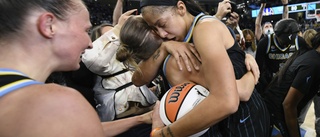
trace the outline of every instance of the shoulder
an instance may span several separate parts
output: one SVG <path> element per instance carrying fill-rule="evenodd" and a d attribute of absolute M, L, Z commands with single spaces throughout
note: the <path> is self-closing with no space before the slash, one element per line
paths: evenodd
<path fill-rule="evenodd" d="M 212 28 L 220 30 L 221 29 L 227 29 L 226 25 L 224 23 L 217 19 L 213 17 L 211 18 L 203 18 L 201 21 L 200 19 L 195 28 L 196 29 L 208 29 Z"/>
<path fill-rule="evenodd" d="M 12 131 L 18 130 L 22 132 L 31 127 L 33 130 L 26 131 L 27 134 L 41 136 L 41 133 L 46 133 L 42 136 L 53 136 L 58 134 L 64 136 L 93 136 L 102 135 L 102 128 L 98 117 L 94 110 L 86 100 L 82 96 L 79 92 L 73 89 L 54 84 L 45 84 L 41 85 L 34 85 L 26 87 L 11 93 L 0 101 L 0 107 L 3 108 L 5 107 L 4 111 L 10 115 L 1 116 L 0 120 L 11 123 L 16 126 L 8 127 Z M 20 128 L 16 128 L 17 124 L 19 124 Z M 11 104 L 9 106 L 3 103 Z"/>
<path fill-rule="evenodd" d="M 207 37 L 215 38 L 221 40 L 221 38 L 225 38 L 227 37 L 232 39 L 232 38 L 231 34 L 229 30 L 225 24 L 219 20 L 215 18 L 205 18 L 201 20 L 199 20 L 199 21 L 195 27 L 194 30 L 194 36 L 200 37 L 200 38 L 208 36 Z"/>
<path fill-rule="evenodd" d="M 271 37 L 267 36 L 265 36 L 261 39 L 260 40 L 258 43 L 259 46 L 257 47 L 262 46 L 267 46 L 270 38 L 272 37 L 270 36 Z"/>

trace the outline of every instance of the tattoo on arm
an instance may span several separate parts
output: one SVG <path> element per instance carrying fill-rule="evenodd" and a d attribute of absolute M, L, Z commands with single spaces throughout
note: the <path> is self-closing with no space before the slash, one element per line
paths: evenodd
<path fill-rule="evenodd" d="M 160 54 L 160 50 L 157 50 L 155 54 L 153 56 L 153 60 L 157 60 L 159 58 Z"/>
<path fill-rule="evenodd" d="M 175 137 L 174 136 L 170 128 L 170 124 L 167 128 L 167 131 L 171 137 Z"/>
<path fill-rule="evenodd" d="M 163 129 L 161 129 L 161 137 L 165 137 Z"/>

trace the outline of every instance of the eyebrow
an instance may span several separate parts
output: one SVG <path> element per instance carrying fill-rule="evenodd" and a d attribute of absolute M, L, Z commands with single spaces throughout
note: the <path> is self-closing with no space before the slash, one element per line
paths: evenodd
<path fill-rule="evenodd" d="M 160 20 L 159 18 L 154 24 L 154 26 L 157 26 L 159 24 Z"/>

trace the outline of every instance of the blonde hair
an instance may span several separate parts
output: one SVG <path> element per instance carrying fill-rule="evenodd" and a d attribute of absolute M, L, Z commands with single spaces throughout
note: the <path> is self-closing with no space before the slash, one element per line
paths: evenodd
<path fill-rule="evenodd" d="M 311 41 L 313 37 L 317 34 L 317 31 L 313 29 L 309 29 L 305 31 L 302 35 L 303 38 L 310 47 L 312 47 L 312 41 Z"/>
<path fill-rule="evenodd" d="M 251 47 L 253 51 L 256 51 L 257 46 L 256 48 L 255 36 L 252 30 L 248 29 L 243 29 L 242 32 L 244 37 L 244 39 L 246 35 L 250 35 L 252 39 L 252 43 Z"/>

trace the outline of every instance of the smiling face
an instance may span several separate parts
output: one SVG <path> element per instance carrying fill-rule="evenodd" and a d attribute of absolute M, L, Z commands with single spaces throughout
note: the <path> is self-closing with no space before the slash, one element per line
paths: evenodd
<path fill-rule="evenodd" d="M 70 14 L 67 20 L 58 20 L 56 26 L 57 30 L 55 36 L 55 40 L 54 53 L 61 61 L 61 65 L 58 67 L 64 70 L 75 70 L 79 68 L 80 67 L 79 63 L 81 59 L 80 58 L 82 53 L 84 53 L 85 49 L 92 48 L 92 42 L 88 34 L 89 29 L 90 31 L 91 25 L 89 17 L 89 13 L 85 6 L 81 1 L 77 1 L 78 5 L 79 4 L 74 11 L 70 11 Z"/>
<path fill-rule="evenodd" d="M 172 7 L 156 6 L 148 6 L 143 8 L 143 10 L 142 15 L 144 19 L 148 24 L 148 25 L 153 27 L 161 38 L 169 40 L 183 41 L 188 29 L 189 29 L 186 24 L 184 16 L 183 9 L 179 9 L 175 7 L 171 6 Z"/>

